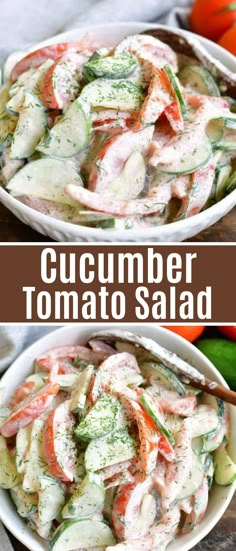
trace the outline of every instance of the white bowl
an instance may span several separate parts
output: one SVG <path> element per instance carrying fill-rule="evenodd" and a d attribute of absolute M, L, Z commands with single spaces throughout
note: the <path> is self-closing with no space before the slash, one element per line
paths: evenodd
<path fill-rule="evenodd" d="M 0 201 L 23 222 L 42 234 L 49 236 L 57 241 L 76 242 L 84 241 L 93 242 L 173 242 L 182 241 L 195 235 L 215 223 L 230 211 L 236 203 L 236 190 L 216 204 L 204 211 L 190 218 L 161 226 L 144 229 L 116 230 L 89 228 L 57 220 L 36 211 L 24 205 L 14 198 L 2 188 L 0 188 Z M 163 26 L 150 23 L 113 23 L 74 29 L 56 36 L 35 46 L 32 50 L 36 49 L 44 45 L 62 41 L 77 40 L 86 33 L 92 33 L 97 40 L 102 40 L 106 44 L 113 44 L 118 42 L 128 35 L 141 32 L 151 28 L 163 28 Z M 212 55 L 219 60 L 232 71 L 236 72 L 236 61 L 235 57 L 219 46 L 201 37 L 197 37 L 199 41 L 208 51 Z M 188 32 L 168 27 L 174 32 L 187 36 L 196 36 Z"/>
<path fill-rule="evenodd" d="M 6 401 L 11 396 L 16 386 L 20 384 L 32 370 L 32 363 L 36 357 L 49 349 L 58 345 L 73 345 L 77 343 L 84 344 L 92 332 L 101 329 L 101 325 L 91 325 L 86 327 L 78 326 L 69 326 L 59 329 L 40 339 L 19 356 L 2 378 L 1 386 L 6 388 Z M 221 384 L 227 386 L 223 378 L 207 358 L 191 344 L 168 330 L 151 325 L 144 326 L 127 324 L 124 329 L 152 338 L 165 347 L 175 352 L 188 361 L 206 375 Z M 215 485 L 212 489 L 206 514 L 200 525 L 191 533 L 180 537 L 168 547 L 168 551 L 187 551 L 199 542 L 217 523 L 227 508 L 234 494 L 235 486 L 221 487 Z M 7 491 L 0 490 L 0 518 L 7 527 L 14 535 L 19 540 L 31 551 L 47 551 L 47 545 L 25 525 L 22 519 L 17 513 Z M 236 429 L 236 408 L 231 407 L 231 425 L 234 433 Z M 121 328 L 116 324 L 110 324 L 108 328 Z"/>

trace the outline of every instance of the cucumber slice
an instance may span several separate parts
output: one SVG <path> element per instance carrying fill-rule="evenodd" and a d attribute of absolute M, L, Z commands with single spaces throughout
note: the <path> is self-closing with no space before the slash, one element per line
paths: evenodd
<path fill-rule="evenodd" d="M 225 122 L 222 120 L 216 119 L 212 119 L 208 124 L 206 128 L 206 132 L 212 144 L 216 144 L 217 143 L 222 139 L 224 134 Z"/>
<path fill-rule="evenodd" d="M 203 438 L 204 437 L 201 436 L 193 438 L 191 445 L 193 452 L 198 456 L 200 456 L 203 452 Z"/>
<path fill-rule="evenodd" d="M 215 410 L 221 421 L 223 421 L 223 420 L 226 415 L 226 405 L 224 401 L 220 398 L 209 394 L 204 392 L 201 396 L 201 404 L 203 404 L 211 407 L 211 408 Z"/>
<path fill-rule="evenodd" d="M 39 373 L 34 373 L 26 378 L 26 382 L 33 382 L 35 385 L 35 390 L 38 391 L 43 387 L 48 377 L 48 373 L 44 372 L 37 372 Z"/>
<path fill-rule="evenodd" d="M 236 131 L 231 129 L 226 129 L 221 140 L 214 145 L 215 149 L 221 150 L 224 151 L 232 151 L 236 150 Z"/>
<path fill-rule="evenodd" d="M 76 519 L 88 517 L 98 512 L 101 513 L 104 505 L 105 494 L 105 490 L 103 482 L 99 475 L 89 472 L 79 487 L 74 492 L 72 496 L 67 503 L 62 511 L 62 515 L 63 519 Z"/>
<path fill-rule="evenodd" d="M 140 368 L 142 373 L 145 378 L 152 376 L 154 380 L 156 380 L 158 384 L 160 383 L 165 385 L 168 390 L 174 390 L 181 396 L 185 396 L 187 392 L 184 384 L 183 384 L 175 373 L 165 366 L 163 364 L 152 361 L 148 361 L 141 363 Z"/>
<path fill-rule="evenodd" d="M 70 390 L 71 390 L 73 386 L 77 383 L 79 376 L 79 374 L 74 373 L 70 373 L 66 374 L 58 374 L 55 380 L 59 385 L 61 389 Z"/>
<path fill-rule="evenodd" d="M 0 435 L 0 488 L 7 489 L 11 489 L 20 483 L 19 477 L 14 460 L 9 451 L 7 447 L 6 441 L 4 437 Z"/>
<path fill-rule="evenodd" d="M 227 191 L 227 187 L 229 179 L 229 177 L 232 171 L 232 167 L 228 164 L 217 168 L 216 171 L 216 176 L 215 187 L 216 185 L 215 197 L 217 202 L 221 200 L 225 195 Z"/>
<path fill-rule="evenodd" d="M 87 397 L 87 393 L 88 393 L 94 372 L 94 365 L 88 365 L 81 373 L 71 394 L 70 411 L 71 411 L 80 415 L 83 415 L 84 413 Z"/>
<path fill-rule="evenodd" d="M 105 228 L 103 229 L 111 228 L 115 228 L 116 222 L 116 218 L 111 215 L 105 213 L 101 213 L 94 211 L 88 211 L 84 210 L 84 211 L 81 210 L 78 214 L 78 215 L 74 221 L 75 222 L 79 224 L 87 226 Z"/>
<path fill-rule="evenodd" d="M 208 435 L 204 436 L 204 435 L 193 438 L 192 443 L 192 448 L 194 452 L 198 455 L 200 455 L 213 452 L 214 451 L 221 445 L 224 439 L 225 435 L 225 427 L 220 423 L 219 423 L 217 432 L 215 434 L 213 431 L 213 435 L 210 439 Z"/>
<path fill-rule="evenodd" d="M 187 116 L 187 110 L 185 101 L 180 87 L 178 79 L 175 74 L 171 66 L 170 65 L 166 65 L 164 66 L 165 72 L 166 72 L 172 87 L 174 91 L 181 110 L 183 117 L 186 118 Z"/>
<path fill-rule="evenodd" d="M 220 424 L 219 418 L 217 414 L 213 409 L 203 405 L 200 405 L 197 412 L 191 417 L 192 423 L 191 425 L 192 429 L 192 434 L 193 438 L 203 435 L 210 438 L 219 431 L 219 422 Z"/>
<path fill-rule="evenodd" d="M 87 75 L 91 78 L 96 78 L 103 77 L 113 79 L 127 78 L 136 69 L 138 65 L 137 58 L 132 54 L 126 54 L 121 55 L 104 57 L 99 56 L 90 60 L 83 65 Z"/>
<path fill-rule="evenodd" d="M 18 116 L 20 111 L 21 110 L 24 98 L 24 94 L 23 89 L 19 89 L 19 90 L 8 102 L 6 106 L 6 109 L 8 113 L 13 115 Z"/>
<path fill-rule="evenodd" d="M 174 174 L 185 174 L 192 173 L 202 167 L 207 163 L 210 158 L 212 154 L 212 148 L 211 143 L 208 137 L 204 134 L 200 140 L 196 144 L 193 139 L 192 147 L 190 148 L 183 149 L 181 155 L 181 146 L 180 149 L 180 153 L 179 158 L 170 163 L 159 163 L 157 166 L 157 170 L 163 173 Z M 186 140 L 186 136 L 183 132 L 183 142 Z M 189 141 L 190 136 L 187 137 Z M 216 147 L 218 147 L 218 143 Z"/>
<path fill-rule="evenodd" d="M 234 129 L 235 131 L 236 127 L 236 115 L 233 119 L 233 113 L 232 116 L 222 119 L 225 120 L 225 124 L 226 128 L 230 129 Z"/>
<path fill-rule="evenodd" d="M 9 97 L 11 98 L 17 94 L 20 90 L 24 91 L 29 83 L 31 78 L 32 78 L 33 74 L 35 74 L 36 69 L 32 68 L 30 68 L 19 76 L 17 80 L 12 84 L 9 90 Z"/>
<path fill-rule="evenodd" d="M 43 418 L 39 418 L 34 421 L 32 425 L 31 440 L 28 458 L 25 472 L 22 484 L 23 490 L 30 493 L 38 492 L 40 489 L 40 476 L 50 476 L 50 472 L 48 466 L 45 461 L 44 458 L 42 442 L 43 440 L 43 431 L 45 422 Z"/>
<path fill-rule="evenodd" d="M 72 157 L 84 148 L 89 142 L 91 134 L 91 122 L 89 116 L 87 115 L 82 103 L 78 97 L 70 106 L 66 112 L 47 134 L 45 138 L 39 144 L 36 149 L 46 155 L 57 158 L 64 158 L 64 159 Z"/>
<path fill-rule="evenodd" d="M 227 129 L 232 130 L 236 130 L 236 115 L 233 113 L 229 114 L 231 115 L 227 115 L 212 119 L 208 124 L 207 127 L 207 134 L 213 144 L 216 144 L 224 139 L 224 131 L 227 131 Z"/>
<path fill-rule="evenodd" d="M 6 105 L 9 99 L 9 93 L 10 85 L 8 84 L 6 84 L 2 86 L 0 90 L 0 117 L 2 114 L 6 114 Z"/>
<path fill-rule="evenodd" d="M 236 189 L 236 170 L 234 170 L 230 176 L 228 182 L 227 181 L 226 192 L 227 194 L 230 193 Z"/>
<path fill-rule="evenodd" d="M 127 429 L 123 429 L 93 440 L 89 444 L 85 453 L 85 467 L 87 471 L 93 471 L 93 472 L 114 464 L 131 459 L 136 456 L 137 450 L 137 441 L 129 433 Z"/>
<path fill-rule="evenodd" d="M 103 58 L 109 56 L 109 55 L 112 51 L 111 48 L 103 47 L 102 47 L 97 50 L 96 49 L 90 57 L 88 61 L 91 61 Z"/>
<path fill-rule="evenodd" d="M 52 538 L 53 532 L 53 523 L 51 522 L 46 522 L 48 523 L 42 525 L 39 521 L 36 514 L 33 518 L 29 517 L 26 521 L 31 530 L 37 532 L 37 533 L 41 538 L 45 540 L 49 540 Z"/>
<path fill-rule="evenodd" d="M 208 487 L 210 491 L 213 482 L 214 474 L 214 465 L 212 456 L 209 454 L 205 456 L 204 465 L 204 471 L 207 475 Z"/>
<path fill-rule="evenodd" d="M 18 81 L 14 84 L 10 90 L 11 98 L 7 104 L 7 110 L 14 114 L 19 114 L 24 98 L 24 92 L 28 91 L 33 93 L 41 99 L 41 87 L 44 77 L 46 73 L 49 68 L 53 63 L 52 59 L 48 59 L 35 70 L 32 71 L 31 69 L 24 74 L 19 77 Z"/>
<path fill-rule="evenodd" d="M 29 518 L 33 516 L 37 512 L 38 504 L 38 494 L 34 493 L 30 494 L 25 492 L 20 484 L 15 487 L 10 489 L 10 493 L 12 500 L 14 503 L 20 516 L 24 518 Z"/>
<path fill-rule="evenodd" d="M 139 109 L 144 99 L 143 91 L 141 87 L 134 84 L 131 81 L 122 79 L 116 79 L 112 80 L 100 78 L 86 85 L 81 92 L 79 99 L 95 109 L 104 108 L 108 108 L 127 111 L 125 110 L 131 111 Z"/>
<path fill-rule="evenodd" d="M 6 187 L 9 192 L 15 197 L 23 195 L 27 195 L 71 205 L 75 205 L 74 201 L 70 199 L 68 195 L 63 191 L 66 185 L 73 182 L 76 185 L 83 186 L 82 181 L 80 176 L 72 165 L 57 159 L 43 158 L 27 164 L 20 170 L 15 175 L 8 183 Z"/>
<path fill-rule="evenodd" d="M 214 78 L 210 71 L 201 65 L 189 65 L 184 67 L 179 74 L 179 78 L 181 82 L 184 86 L 188 86 L 190 89 L 199 94 L 214 96 L 220 97 L 220 91 Z"/>
<path fill-rule="evenodd" d="M 21 484 L 18 485 L 10 489 L 10 493 L 12 500 L 15 505 L 17 509 L 18 514 L 22 517 L 28 519 L 32 517 L 37 511 L 38 505 L 38 493 L 32 493 L 30 494 L 25 492 L 22 488 Z"/>
<path fill-rule="evenodd" d="M 140 401 L 148 413 L 152 418 L 161 431 L 166 437 L 173 446 L 175 443 L 175 441 L 171 434 L 168 430 L 166 426 L 164 426 L 164 425 L 159 417 L 158 411 L 156 407 L 155 408 L 155 403 L 149 395 L 145 393 L 143 393 L 140 398 Z"/>
<path fill-rule="evenodd" d="M 75 430 L 76 437 L 86 441 L 92 439 L 100 437 L 114 430 L 120 422 L 120 421 L 123 416 L 125 424 L 124 411 L 121 404 L 118 399 L 111 395 L 104 392 L 98 399 L 83 421 L 78 426 Z"/>
<path fill-rule="evenodd" d="M 46 112 L 40 100 L 32 92 L 25 92 L 22 110 L 21 110 L 16 128 L 12 140 L 10 155 L 10 159 L 23 159 L 31 156 L 34 152 L 37 145 L 47 129 L 47 123 Z"/>
<path fill-rule="evenodd" d="M 70 551 L 73 549 L 88 549 L 92 547 L 105 547 L 115 545 L 115 539 L 111 530 L 107 524 L 101 520 L 91 519 L 83 519 L 85 520 L 64 521 L 58 528 L 54 534 L 52 541 L 49 544 L 49 551 Z"/>
<path fill-rule="evenodd" d="M 188 474 L 188 476 L 183 485 L 178 495 L 177 499 L 180 500 L 187 498 L 195 494 L 195 493 L 202 483 L 203 478 L 204 474 L 204 469 L 202 464 L 200 460 L 197 455 L 193 452 L 192 460 L 192 464 Z"/>
<path fill-rule="evenodd" d="M 219 424 L 219 429 L 217 433 L 210 438 L 205 438 L 203 435 L 202 446 L 202 453 L 210 453 L 216 450 L 222 443 L 224 439 L 225 435 L 225 428 L 224 426 Z"/>
<path fill-rule="evenodd" d="M 216 119 L 212 119 L 212 121 L 218 122 L 224 124 L 225 127 L 229 129 L 236 129 L 236 114 L 232 113 L 224 115 L 223 115 Z"/>
<path fill-rule="evenodd" d="M 1 171 L 2 181 L 5 186 L 16 173 L 19 170 L 24 166 L 24 161 L 22 160 L 14 160 L 10 159 L 10 147 L 6 147 L 8 148 L 3 152 L 1 163 Z M 9 144 L 10 146 L 11 139 L 9 140 Z"/>
<path fill-rule="evenodd" d="M 26 470 L 26 468 L 27 464 L 31 438 L 32 425 L 29 425 L 29 426 L 21 428 L 20 427 L 16 436 L 16 465 L 18 473 L 23 474 Z"/>
<path fill-rule="evenodd" d="M 59 517 L 63 507 L 65 503 L 65 492 L 62 486 L 59 481 L 50 477 L 46 476 L 39 476 L 40 489 L 38 495 L 38 516 L 39 522 L 43 525 Z"/>
<path fill-rule="evenodd" d="M 2 114 L 0 117 L 0 153 L 2 153 L 4 149 L 10 145 L 17 123 L 17 119 L 15 117 L 11 116 L 8 114 Z"/>
<path fill-rule="evenodd" d="M 96 61 L 108 56 L 110 54 L 110 50 L 109 49 L 104 47 L 105 48 L 101 48 L 93 52 L 93 54 L 89 57 L 88 62 L 91 62 Z M 86 83 L 91 82 L 95 78 L 93 74 L 88 70 L 86 68 L 84 63 L 83 72 L 83 76 Z"/>
<path fill-rule="evenodd" d="M 138 151 L 134 151 L 130 156 L 126 162 L 121 172 L 104 190 L 107 196 L 111 195 L 114 199 L 115 196 L 118 199 L 135 199 L 141 194 L 143 190 L 145 185 L 146 175 L 146 164 L 143 155 Z"/>
<path fill-rule="evenodd" d="M 235 482 L 236 478 L 236 465 L 229 456 L 225 447 L 217 450 L 214 454 L 214 461 L 215 473 L 214 477 L 217 484 L 221 486 L 227 486 Z"/>

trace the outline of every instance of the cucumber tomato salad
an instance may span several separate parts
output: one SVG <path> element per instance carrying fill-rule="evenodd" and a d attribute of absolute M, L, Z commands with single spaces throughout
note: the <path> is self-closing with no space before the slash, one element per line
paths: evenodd
<path fill-rule="evenodd" d="M 34 209 L 63 221 L 95 227 L 122 229 L 163 224 L 192 216 L 218 201 L 235 188 L 236 115 L 233 111 L 233 99 L 223 96 L 212 74 L 202 64 L 186 56 L 178 55 L 169 45 L 150 35 L 141 34 L 129 36 L 113 47 L 99 47 L 89 38 L 76 42 L 61 43 L 44 47 L 27 55 L 12 67 L 7 62 L 5 70 L 5 83 L 0 92 L 0 139 L 2 184 L 10 194 Z"/>
<path fill-rule="evenodd" d="M 227 406 L 223 401 L 186 384 L 176 373 L 178 367 L 194 374 L 197 380 L 204 380 L 203 376 L 179 357 L 150 340 L 128 333 L 111 331 L 109 335 L 93 335 L 86 345 L 62 346 L 48 351 L 36 359 L 34 371 L 15 391 L 7 406 L 1 407 L 0 446 L 0 487 L 8 490 L 18 512 L 29 526 L 48 542 L 48 549 L 52 551 L 105 551 L 164 551 L 173 539 L 194 529 L 204 517 L 212 484 L 229 485 L 236 479 L 236 466 L 230 456 L 229 431 L 230 420 Z M 159 352 L 153 354 L 153 343 Z"/>

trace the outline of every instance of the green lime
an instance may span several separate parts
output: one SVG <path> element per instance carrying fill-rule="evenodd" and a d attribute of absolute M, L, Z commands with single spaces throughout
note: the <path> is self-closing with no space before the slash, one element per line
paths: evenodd
<path fill-rule="evenodd" d="M 232 342 L 228 340 L 221 338 L 214 338 L 212 339 L 204 339 L 198 340 L 195 344 L 200 351 L 207 356 L 208 360 L 209 359 L 222 375 L 232 390 L 236 390 L 236 342 Z"/>

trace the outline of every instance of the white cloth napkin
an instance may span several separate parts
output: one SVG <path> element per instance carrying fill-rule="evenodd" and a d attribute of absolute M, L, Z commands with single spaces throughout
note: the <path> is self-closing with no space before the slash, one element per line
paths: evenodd
<path fill-rule="evenodd" d="M 5 327 L 0 327 L 0 373 L 4 371 L 14 360 L 22 351 L 23 349 L 27 347 L 32 343 L 47 333 L 53 330 L 54 328 L 50 326 L 35 326 L 31 327 L 27 326 L 9 326 Z"/>
<path fill-rule="evenodd" d="M 22 49 L 49 37 L 69 29 L 96 23 L 127 21 L 155 21 L 167 14 L 172 8 L 189 6 L 193 0 L 147 0 L 52 0 L 41 0 L 37 2 L 30 0 L 1 0 L 0 35 L 0 62 L 1 64 L 10 52 Z M 175 18 L 175 23 L 179 24 Z"/>

